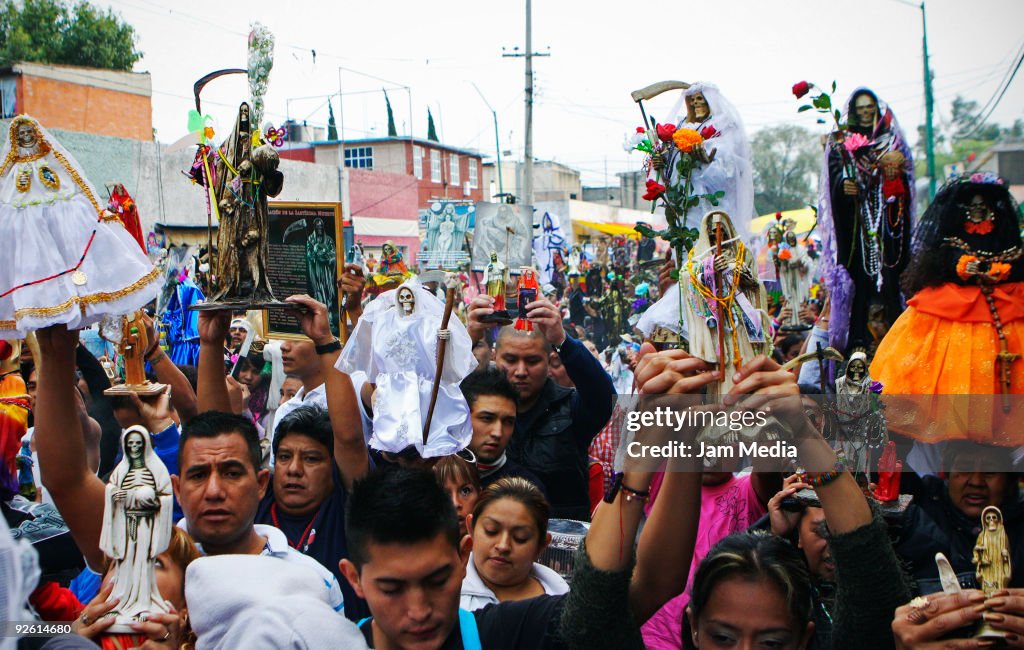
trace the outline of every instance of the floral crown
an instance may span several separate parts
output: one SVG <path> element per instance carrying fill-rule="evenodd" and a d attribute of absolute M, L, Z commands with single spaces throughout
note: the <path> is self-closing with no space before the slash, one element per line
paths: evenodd
<path fill-rule="evenodd" d="M 947 184 L 951 185 L 961 183 L 968 183 L 1004 186 L 1007 182 L 997 174 L 990 171 L 979 171 L 968 174 L 960 174 L 951 176 Z"/>

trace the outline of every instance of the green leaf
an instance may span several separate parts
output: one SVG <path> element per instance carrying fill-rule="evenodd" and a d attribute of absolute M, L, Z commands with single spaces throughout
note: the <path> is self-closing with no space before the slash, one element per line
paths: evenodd
<path fill-rule="evenodd" d="M 838 123 L 841 117 L 841 113 L 839 109 L 836 109 L 834 113 L 837 124 Z"/>
<path fill-rule="evenodd" d="M 832 93 L 835 93 L 837 88 L 837 86 L 836 81 L 833 81 L 832 84 Z"/>
<path fill-rule="evenodd" d="M 707 194 L 707 199 L 711 205 L 717 207 L 719 204 L 718 197 L 714 194 L 709 194 L 708 196 Z"/>
<path fill-rule="evenodd" d="M 829 95 L 822 93 L 811 101 L 815 107 L 821 110 L 829 110 L 831 107 L 831 101 Z"/>
<path fill-rule="evenodd" d="M 811 105 L 803 105 L 798 108 L 798 113 L 801 113 L 811 109 L 815 107 Z"/>

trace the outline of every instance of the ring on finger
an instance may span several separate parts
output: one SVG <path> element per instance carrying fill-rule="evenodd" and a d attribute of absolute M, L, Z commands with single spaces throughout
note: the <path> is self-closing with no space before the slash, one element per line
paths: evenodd
<path fill-rule="evenodd" d="M 927 619 L 927 617 L 923 610 L 924 609 L 916 608 L 908 612 L 906 616 L 908 621 L 914 624 L 920 624 L 924 623 Z"/>
<path fill-rule="evenodd" d="M 80 619 L 81 623 L 85 626 L 89 626 L 90 624 L 87 614 L 84 610 L 80 617 Z"/>
<path fill-rule="evenodd" d="M 171 631 L 172 630 L 168 629 L 165 635 L 159 639 L 158 640 L 158 641 L 163 642 L 167 641 L 170 637 L 171 635 Z"/>

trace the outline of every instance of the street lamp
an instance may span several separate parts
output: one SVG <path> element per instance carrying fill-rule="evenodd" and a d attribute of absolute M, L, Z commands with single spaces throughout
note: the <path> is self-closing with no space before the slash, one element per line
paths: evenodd
<path fill-rule="evenodd" d="M 498 123 L 495 110 L 491 106 L 475 82 L 470 82 L 487 107 L 491 110 L 494 124 L 496 148 L 496 165 L 498 177 L 498 181 L 499 197 L 504 195 L 502 178 L 501 157 L 501 153 L 499 136 Z"/>

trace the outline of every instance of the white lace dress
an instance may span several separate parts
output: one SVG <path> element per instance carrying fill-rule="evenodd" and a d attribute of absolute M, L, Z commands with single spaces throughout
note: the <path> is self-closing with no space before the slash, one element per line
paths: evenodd
<path fill-rule="evenodd" d="M 12 120 L 8 139 L 0 150 L 0 239 L 6 252 L 0 267 L 0 339 L 23 338 L 27 332 L 62 323 L 75 330 L 99 321 L 104 315 L 132 313 L 156 297 L 160 284 L 159 274 L 134 238 L 125 230 L 118 218 L 100 205 L 95 191 L 83 177 L 78 164 L 66 150 L 29 116 L 21 116 Z"/>

